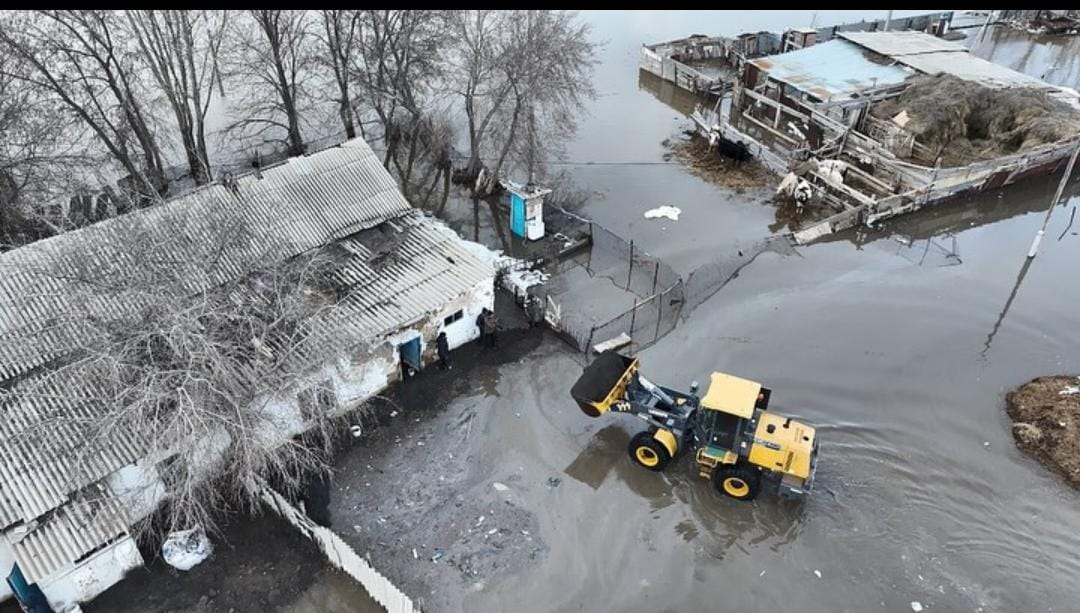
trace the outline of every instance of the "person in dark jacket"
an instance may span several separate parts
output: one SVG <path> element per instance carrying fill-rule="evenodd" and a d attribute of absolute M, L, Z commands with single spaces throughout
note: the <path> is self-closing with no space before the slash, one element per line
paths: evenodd
<path fill-rule="evenodd" d="M 489 311 L 485 306 L 476 319 L 476 324 L 479 330 L 480 335 L 479 339 L 481 348 L 487 347 L 488 343 L 487 318 Z"/>
<path fill-rule="evenodd" d="M 489 310 L 485 316 L 485 326 L 487 335 L 488 347 L 495 348 L 497 343 L 496 336 L 496 332 L 498 328 L 498 320 L 495 314 Z"/>
<path fill-rule="evenodd" d="M 445 331 L 441 331 L 436 339 L 437 353 L 439 361 L 440 370 L 447 370 L 451 368 L 450 359 L 450 350 L 448 344 L 448 340 Z"/>

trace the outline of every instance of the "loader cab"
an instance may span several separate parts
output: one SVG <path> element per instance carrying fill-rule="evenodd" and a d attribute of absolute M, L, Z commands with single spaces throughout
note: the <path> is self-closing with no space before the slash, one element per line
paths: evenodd
<path fill-rule="evenodd" d="M 701 442 L 707 447 L 711 447 L 718 450 L 738 452 L 738 442 L 745 424 L 753 419 L 757 409 L 765 410 L 772 392 L 758 383 L 723 373 L 716 372 L 711 375 L 709 389 L 700 401 L 701 412 L 698 416 Z"/>

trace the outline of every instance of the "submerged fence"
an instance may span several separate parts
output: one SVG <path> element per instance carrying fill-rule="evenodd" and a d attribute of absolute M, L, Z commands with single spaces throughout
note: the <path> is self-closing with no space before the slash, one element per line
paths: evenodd
<path fill-rule="evenodd" d="M 555 318 L 560 323 L 556 328 L 566 341 L 582 353 L 589 353 L 595 345 L 625 335 L 629 338 L 630 352 L 640 351 L 654 344 L 676 328 L 680 319 L 685 317 L 725 286 L 761 254 L 770 252 L 785 256 L 794 254 L 795 250 L 789 236 L 783 235 L 767 237 L 747 245 L 737 245 L 727 254 L 697 268 L 684 278 L 665 263 L 643 252 L 636 252 L 633 245 L 593 222 L 591 226 L 594 244 L 588 266 L 598 274 L 610 278 L 615 285 L 639 297 L 629 309 L 603 322 L 586 328 L 567 321 L 565 317 Z M 561 308 L 548 297 L 549 308 Z"/>

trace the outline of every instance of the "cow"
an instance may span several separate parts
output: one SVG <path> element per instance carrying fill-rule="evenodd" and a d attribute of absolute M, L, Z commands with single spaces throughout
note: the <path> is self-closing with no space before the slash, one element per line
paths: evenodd
<path fill-rule="evenodd" d="M 726 157 L 731 158 L 737 165 L 750 160 L 751 156 L 749 151 L 745 144 L 741 141 L 732 141 L 721 136 L 717 140 L 717 148 L 720 153 Z"/>

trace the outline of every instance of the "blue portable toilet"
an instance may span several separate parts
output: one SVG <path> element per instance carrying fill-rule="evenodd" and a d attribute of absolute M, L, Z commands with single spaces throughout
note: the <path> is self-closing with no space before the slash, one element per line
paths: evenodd
<path fill-rule="evenodd" d="M 551 189 L 541 188 L 531 184 L 524 186 L 504 180 L 503 185 L 509 193 L 510 215 L 510 229 L 514 235 L 524 239 L 537 240 L 543 237 L 545 233 L 543 217 L 543 197 L 550 193 Z"/>

